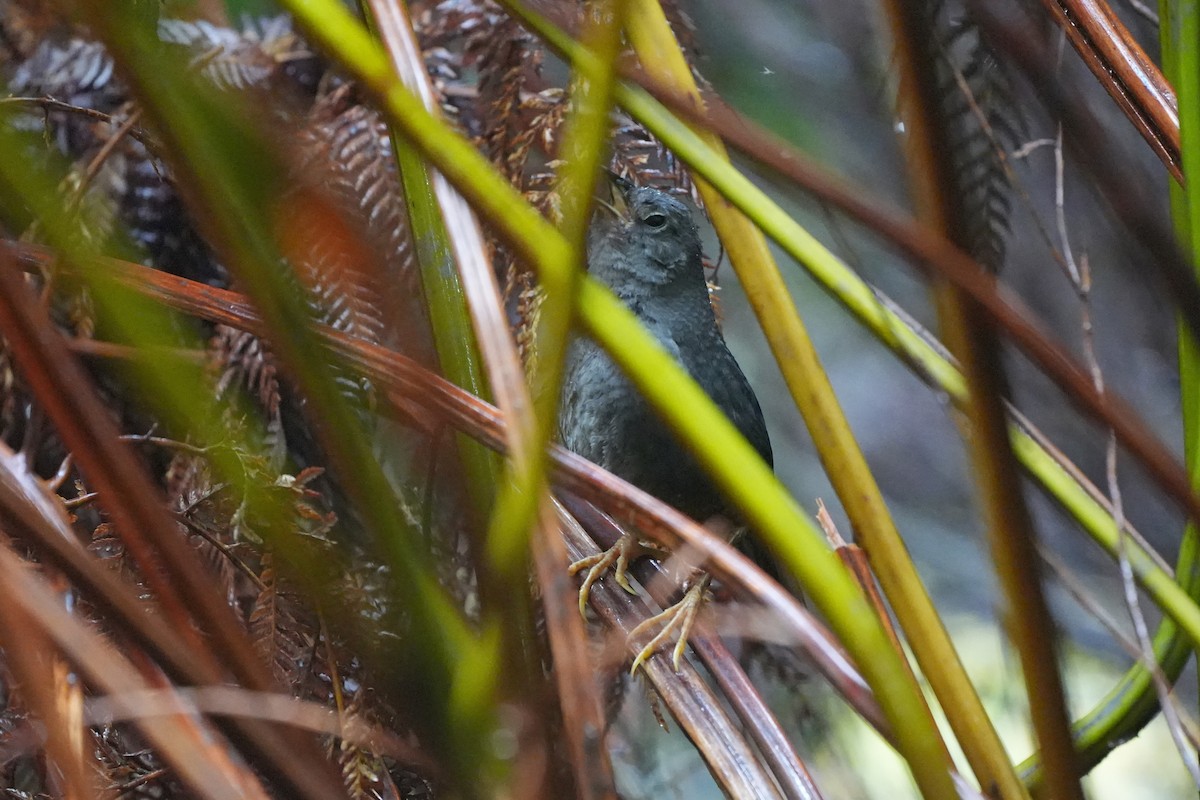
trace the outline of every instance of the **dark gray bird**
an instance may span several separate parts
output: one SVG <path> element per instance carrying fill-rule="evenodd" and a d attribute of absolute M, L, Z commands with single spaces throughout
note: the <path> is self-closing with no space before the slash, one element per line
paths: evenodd
<path fill-rule="evenodd" d="M 703 271 L 699 234 L 687 206 L 663 192 L 614 177 L 614 204 L 603 203 L 593 220 L 588 242 L 588 272 L 611 288 L 725 413 L 767 462 L 772 465 L 772 452 L 762 413 L 754 392 L 727 347 L 713 311 Z M 702 468 L 601 348 L 582 336 L 571 344 L 566 363 L 559 415 L 560 439 L 565 446 L 703 523 L 721 515 L 726 521 L 710 525 L 729 535 L 736 527 L 728 505 Z M 643 622 L 630 633 L 630 638 L 661 623 L 664 627 L 634 658 L 633 671 L 678 627 L 679 637 L 673 652 L 676 669 L 710 580 L 703 574 L 676 605 Z M 571 573 L 589 569 L 578 596 L 583 614 L 592 584 L 615 564 L 614 578 L 628 591 L 634 592 L 624 575 L 630 558 L 652 551 L 627 533 L 612 549 L 572 564 Z"/>
<path fill-rule="evenodd" d="M 770 465 L 773 454 L 761 410 L 752 388 L 727 347 L 712 308 L 702 266 L 700 237 L 688 207 L 668 194 L 614 177 L 614 204 L 598 209 L 588 236 L 588 272 L 608 286 L 691 375 Z M 727 504 L 700 466 L 601 348 L 588 338 L 579 337 L 571 344 L 566 363 L 559 416 L 560 438 L 564 446 L 702 522 L 727 510 Z"/>

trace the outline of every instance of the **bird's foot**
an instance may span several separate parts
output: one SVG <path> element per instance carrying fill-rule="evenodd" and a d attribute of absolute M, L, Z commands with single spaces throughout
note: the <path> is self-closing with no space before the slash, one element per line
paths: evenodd
<path fill-rule="evenodd" d="M 688 588 L 684 596 L 679 602 L 656 615 L 643 621 L 629 633 L 628 639 L 632 640 L 642 633 L 661 623 L 664 627 L 639 651 L 633 662 L 631 669 L 631 675 L 666 642 L 674 630 L 679 629 L 679 637 L 673 649 L 672 663 L 675 670 L 679 670 L 681 658 L 697 616 L 703 605 L 711 577 L 706 572 Z"/>
<path fill-rule="evenodd" d="M 639 539 L 630 533 L 623 533 L 616 543 L 606 551 L 576 561 L 568 567 L 569 574 L 575 575 L 586 569 L 587 571 L 579 592 L 579 613 L 586 615 L 586 608 L 592 586 L 612 568 L 615 581 L 630 594 L 636 594 L 634 587 L 630 584 L 627 576 L 628 566 L 631 561 L 643 556 L 663 557 L 666 553 L 654 543 Z"/>

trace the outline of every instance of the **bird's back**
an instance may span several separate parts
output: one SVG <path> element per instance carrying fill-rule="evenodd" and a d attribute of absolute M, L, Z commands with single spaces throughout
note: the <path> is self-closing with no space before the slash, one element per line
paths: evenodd
<path fill-rule="evenodd" d="M 572 343 L 565 372 L 560 417 L 560 438 L 566 447 L 701 521 L 724 510 L 727 505 L 700 465 L 602 349 L 589 339 L 579 338 Z M 715 326 L 692 325 L 653 314 L 653 307 L 634 310 L 665 348 L 670 351 L 770 465 L 772 453 L 762 413 L 752 389 Z"/>

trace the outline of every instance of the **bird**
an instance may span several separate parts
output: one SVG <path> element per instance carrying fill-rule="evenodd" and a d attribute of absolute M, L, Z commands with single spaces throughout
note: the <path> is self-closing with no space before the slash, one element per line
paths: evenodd
<path fill-rule="evenodd" d="M 599 200 L 587 237 L 587 272 L 610 289 L 713 400 L 767 463 L 773 466 L 773 454 L 765 421 L 755 392 L 724 340 L 705 278 L 699 230 L 687 205 L 669 194 L 610 173 L 611 202 Z M 624 479 L 712 529 L 726 532 L 742 529 L 736 513 L 694 457 L 606 353 L 592 340 L 579 334 L 568 345 L 560 397 L 558 435 L 561 445 Z M 677 626 L 681 630 L 674 657 L 676 667 L 709 580 L 703 575 L 676 606 L 649 620 L 630 633 L 634 637 L 649 624 L 666 623 L 664 629 L 634 660 L 634 671 Z M 624 574 L 630 558 L 649 552 L 641 541 L 627 533 L 612 549 L 572 564 L 572 574 L 589 569 L 579 595 L 582 613 L 591 585 L 615 564 L 615 580 L 632 593 Z"/>

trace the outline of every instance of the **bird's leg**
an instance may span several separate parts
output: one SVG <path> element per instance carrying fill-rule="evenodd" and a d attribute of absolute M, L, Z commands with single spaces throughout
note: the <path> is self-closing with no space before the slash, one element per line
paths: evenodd
<path fill-rule="evenodd" d="M 700 573 L 698 579 L 690 585 L 683 597 L 679 602 L 656 615 L 645 620 L 635 627 L 629 634 L 628 639 L 633 639 L 655 625 L 662 624 L 663 628 L 639 651 L 632 664 L 631 674 L 657 650 L 668 638 L 675 629 L 679 629 L 679 636 L 674 648 L 672 661 L 674 669 L 678 671 L 682 655 L 697 616 L 702 607 L 712 577 L 707 573 Z"/>
<path fill-rule="evenodd" d="M 631 561 L 643 556 L 663 557 L 667 554 L 653 542 L 641 539 L 629 532 L 623 531 L 617 542 L 610 548 L 600 553 L 580 559 L 569 566 L 569 574 L 574 575 L 587 568 L 587 572 L 579 592 L 579 609 L 581 614 L 586 614 L 586 608 L 592 585 L 612 569 L 614 578 L 621 587 L 631 594 L 636 594 L 636 590 L 629 582 L 627 576 L 628 566 Z"/>

